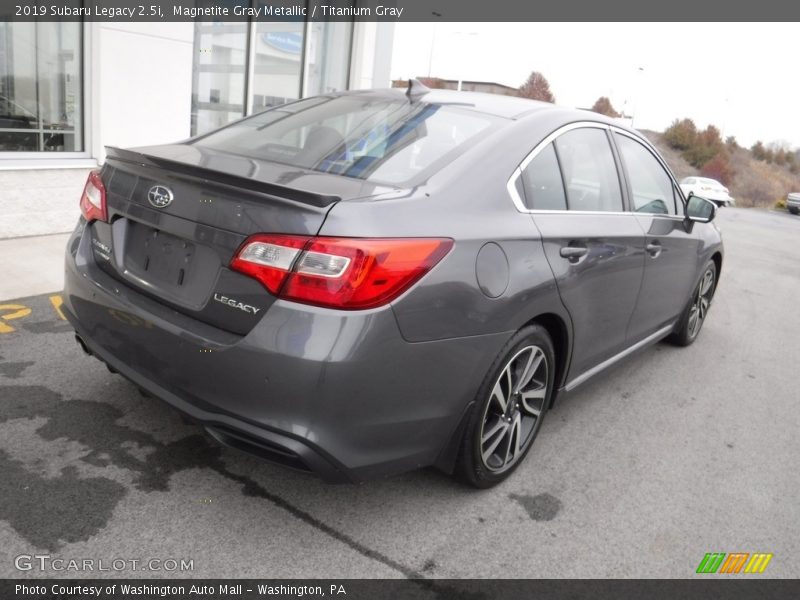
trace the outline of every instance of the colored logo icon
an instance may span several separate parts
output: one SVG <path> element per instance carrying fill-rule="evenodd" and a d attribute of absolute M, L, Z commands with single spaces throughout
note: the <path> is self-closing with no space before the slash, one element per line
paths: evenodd
<path fill-rule="evenodd" d="M 696 572 L 700 574 L 711 574 L 715 573 L 724 574 L 755 573 L 763 573 L 774 555 L 771 553 L 706 553 L 697 568 Z"/>

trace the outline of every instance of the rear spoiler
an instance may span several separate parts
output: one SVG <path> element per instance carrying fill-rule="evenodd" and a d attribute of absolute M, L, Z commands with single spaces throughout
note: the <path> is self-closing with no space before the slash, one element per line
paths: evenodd
<path fill-rule="evenodd" d="M 340 201 L 341 197 L 336 195 L 322 194 L 261 181 L 208 168 L 140 152 L 110 146 L 106 146 L 106 157 L 114 160 L 144 166 L 151 166 L 198 178 L 211 180 L 217 183 L 261 193 L 275 197 L 323 208 Z"/>

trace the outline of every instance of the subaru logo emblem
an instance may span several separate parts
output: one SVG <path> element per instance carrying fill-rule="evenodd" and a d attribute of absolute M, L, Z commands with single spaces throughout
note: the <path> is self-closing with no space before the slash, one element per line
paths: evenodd
<path fill-rule="evenodd" d="M 173 194 L 171 190 L 164 186 L 157 185 L 150 188 L 147 195 L 149 203 L 156 208 L 164 208 L 170 204 L 173 200 Z"/>

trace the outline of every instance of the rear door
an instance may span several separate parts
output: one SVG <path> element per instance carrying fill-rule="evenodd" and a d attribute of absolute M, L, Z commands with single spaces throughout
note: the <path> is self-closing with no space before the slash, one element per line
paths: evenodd
<path fill-rule="evenodd" d="M 647 146 L 627 133 L 615 132 L 614 137 L 624 169 L 629 189 L 631 208 L 645 235 L 645 246 L 646 254 L 643 281 L 638 301 L 628 326 L 628 335 L 632 342 L 641 339 L 672 323 L 684 307 L 693 286 L 701 240 L 696 235 L 686 231 L 683 216 L 683 201 L 678 192 L 676 184 L 663 164 Z"/>
<path fill-rule="evenodd" d="M 547 258 L 555 277 L 562 300 L 573 320 L 574 342 L 569 379 L 573 379 L 622 350 L 626 345 L 626 328 L 635 305 L 642 279 L 644 262 L 643 233 L 634 216 L 625 209 L 618 168 L 606 128 L 601 125 L 584 125 L 566 130 L 523 162 L 521 174 L 526 206 L 542 238 Z"/>

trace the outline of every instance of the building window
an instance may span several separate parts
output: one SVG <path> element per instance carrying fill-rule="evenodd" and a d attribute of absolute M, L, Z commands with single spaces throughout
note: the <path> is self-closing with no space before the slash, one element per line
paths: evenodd
<path fill-rule="evenodd" d="M 308 55 L 306 59 L 306 77 L 307 83 L 305 95 L 310 96 L 346 89 L 348 85 L 351 50 L 352 30 L 353 26 L 352 22 L 314 22 L 309 25 L 310 42 L 308 48 Z"/>
<path fill-rule="evenodd" d="M 251 91 L 253 95 L 252 112 L 258 112 L 272 106 L 281 104 L 300 98 L 303 64 L 305 23 L 287 21 L 258 23 L 256 27 L 254 58 L 252 73 Z"/>
<path fill-rule="evenodd" d="M 273 22 L 225 23 L 198 22 L 195 26 L 191 134 L 196 135 L 215 129 L 244 116 L 306 96 L 347 89 L 349 76 L 353 22 L 308 23 L 296 20 Z M 264 0 L 253 0 L 260 5 L 269 4 Z"/>
<path fill-rule="evenodd" d="M 84 150 L 82 75 L 82 24 L 78 22 L 0 22 L 0 152 L 80 152 Z"/>
<path fill-rule="evenodd" d="M 244 115 L 245 104 L 245 88 L 248 51 L 249 23 L 197 22 L 195 26 L 191 123 L 191 133 L 200 133 L 217 128 Z"/>

